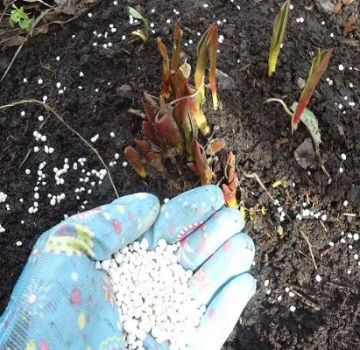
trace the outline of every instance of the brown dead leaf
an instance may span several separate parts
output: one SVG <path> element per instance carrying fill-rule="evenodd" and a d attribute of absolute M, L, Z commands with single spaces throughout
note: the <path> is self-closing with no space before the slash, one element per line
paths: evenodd
<path fill-rule="evenodd" d="M 349 33 L 356 32 L 358 28 L 357 25 L 358 17 L 355 15 L 353 15 L 349 17 L 344 24 L 344 28 L 345 32 Z"/>
<path fill-rule="evenodd" d="M 70 15 L 77 16 L 86 11 L 94 5 L 98 0 L 55 0 L 55 1 L 58 5 L 59 6 L 55 9 L 58 11 L 65 14 Z"/>
<path fill-rule="evenodd" d="M 333 11 L 336 15 L 337 14 L 341 11 L 342 7 L 343 6 L 342 1 L 337 2 L 334 6 Z"/>
<path fill-rule="evenodd" d="M 19 46 L 23 44 L 27 41 L 27 37 L 25 36 L 20 35 L 16 35 L 14 36 L 9 38 L 5 41 L 3 43 L 1 46 L 1 50 L 5 50 L 6 48 L 15 46 Z"/>
<path fill-rule="evenodd" d="M 342 0 L 342 4 L 345 6 L 351 5 L 354 1 L 355 0 Z"/>
<path fill-rule="evenodd" d="M 124 84 L 122 85 L 116 89 L 117 91 L 128 92 L 132 91 L 132 87 L 131 86 L 127 84 Z"/>

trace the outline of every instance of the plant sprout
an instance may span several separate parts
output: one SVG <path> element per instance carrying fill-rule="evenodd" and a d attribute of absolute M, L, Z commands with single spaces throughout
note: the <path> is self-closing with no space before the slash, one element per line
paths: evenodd
<path fill-rule="evenodd" d="M 30 31 L 33 25 L 34 22 L 35 21 L 28 16 L 30 15 L 25 12 L 23 7 L 18 8 L 15 4 L 12 5 L 13 9 L 10 15 L 9 23 L 11 27 L 15 27 L 15 25 L 17 25 L 24 31 Z"/>
<path fill-rule="evenodd" d="M 239 185 L 239 181 L 237 176 L 236 167 L 236 161 L 235 157 L 232 152 L 229 152 L 226 163 L 225 168 L 225 173 L 226 183 L 222 184 L 222 188 L 224 195 L 225 201 L 229 207 L 233 207 L 238 208 L 239 206 L 236 196 L 237 190 Z"/>
<path fill-rule="evenodd" d="M 205 98 L 205 72 L 209 65 L 209 84 L 213 99 L 213 105 L 216 109 L 218 105 L 216 78 L 216 61 L 218 37 L 218 30 L 216 24 L 210 25 L 198 44 L 198 54 L 196 68 L 194 76 L 194 86 L 189 82 L 191 74 L 191 66 L 185 61 L 181 61 L 181 43 L 183 34 L 179 19 L 175 24 L 173 45 L 171 57 L 165 44 L 159 37 L 157 40 L 158 48 L 162 57 L 163 65 L 161 93 L 159 99 L 144 92 L 143 104 L 145 116 L 142 127 L 143 140 L 135 140 L 136 146 L 125 148 L 125 156 L 138 174 L 143 178 L 150 176 L 153 169 L 157 173 L 167 174 L 166 164 L 176 164 L 178 160 L 183 160 L 193 172 L 197 174 L 202 184 L 210 184 L 214 176 L 210 165 L 210 161 L 215 153 L 221 151 L 225 145 L 225 141 L 215 139 L 210 142 L 206 149 L 201 145 L 198 139 L 199 131 L 204 137 L 209 133 L 210 128 L 202 108 Z"/>
<path fill-rule="evenodd" d="M 304 111 L 308 104 L 314 92 L 319 81 L 326 71 L 328 67 L 328 65 L 333 53 L 333 49 L 327 50 L 322 50 L 318 49 L 317 55 L 315 57 L 312 62 L 312 64 L 307 81 L 303 90 L 300 97 L 299 102 L 293 117 L 292 122 L 292 130 L 296 130 L 298 124 L 302 116 Z"/>
<path fill-rule="evenodd" d="M 317 155 L 320 156 L 321 133 L 320 132 L 317 119 L 313 112 L 307 108 L 306 108 L 312 96 L 319 81 L 327 69 L 330 60 L 333 53 L 333 49 L 327 50 L 321 50 L 319 49 L 316 56 L 313 60 L 308 79 L 302 92 L 298 103 L 294 102 L 289 109 L 282 99 L 271 98 L 265 101 L 266 103 L 271 102 L 277 102 L 281 104 L 286 112 L 291 118 L 292 131 L 296 130 L 300 121 L 302 121 L 309 131 L 314 142 Z"/>
<path fill-rule="evenodd" d="M 142 42 L 147 42 L 147 41 L 149 37 L 149 24 L 147 19 L 141 15 L 138 11 L 133 8 L 129 6 L 128 9 L 129 16 L 130 16 L 143 22 L 143 29 L 139 29 L 134 31 L 133 30 L 131 34 L 140 38 L 144 41 Z"/>
<path fill-rule="evenodd" d="M 286 0 L 282 6 L 280 10 L 275 19 L 272 36 L 271 41 L 270 52 L 268 62 L 268 76 L 271 77 L 275 72 L 279 54 L 280 54 L 281 44 L 282 44 L 286 29 L 288 20 L 289 9 L 290 5 L 290 0 Z"/>

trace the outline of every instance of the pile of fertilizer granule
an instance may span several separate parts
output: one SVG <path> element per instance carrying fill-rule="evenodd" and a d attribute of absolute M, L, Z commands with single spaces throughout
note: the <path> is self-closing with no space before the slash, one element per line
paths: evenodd
<path fill-rule="evenodd" d="M 187 349 L 187 345 L 206 310 L 205 306 L 201 304 L 192 298 L 188 283 L 193 273 L 184 269 L 178 262 L 175 253 L 180 244 L 169 245 L 161 238 L 155 250 L 149 251 L 149 245 L 147 239 L 140 241 L 127 246 L 117 253 L 110 259 L 97 263 L 97 267 L 107 272 L 112 282 L 120 315 L 120 320 L 126 335 L 127 349 L 145 350 L 144 343 L 145 338 L 150 334 L 159 344 L 168 343 L 170 350 L 180 350 Z"/>

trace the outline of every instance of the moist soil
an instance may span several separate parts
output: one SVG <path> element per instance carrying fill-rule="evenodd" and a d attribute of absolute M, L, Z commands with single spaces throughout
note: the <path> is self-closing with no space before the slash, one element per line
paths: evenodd
<path fill-rule="evenodd" d="M 182 20 L 185 41 L 189 44 L 183 48 L 190 62 L 194 63 L 198 32 L 202 33 L 211 21 L 221 21 L 220 32 L 224 37 L 218 60 L 218 68 L 232 78 L 234 84 L 230 89 L 220 88 L 221 108 L 215 113 L 209 108 L 207 115 L 216 136 L 225 138 L 228 149 L 233 151 L 238 161 L 242 206 L 256 210 L 265 207 L 265 216 L 257 210 L 253 220 L 247 220 L 247 230 L 254 239 L 257 250 L 253 273 L 258 281 L 258 289 L 223 349 L 358 349 L 360 345 L 360 308 L 359 304 L 360 272 L 357 256 L 360 250 L 360 242 L 355 234 L 359 232 L 360 168 L 360 90 L 359 35 L 345 32 L 343 25 L 351 16 L 359 14 L 359 4 L 356 0 L 337 14 L 325 12 L 319 4 L 325 1 L 296 1 L 290 13 L 289 24 L 276 75 L 270 79 L 266 76 L 268 50 L 273 19 L 280 5 L 280 1 L 211 1 L 206 9 L 200 1 L 142 1 L 141 12 L 154 26 L 155 33 L 146 45 L 132 39 L 130 32 L 135 29 L 128 21 L 126 5 L 137 6 L 134 2 L 118 1 L 118 5 L 104 0 L 91 9 L 92 17 L 85 15 L 64 26 L 52 26 L 47 34 L 34 37 L 23 48 L 9 73 L 1 85 L 0 103 L 5 104 L 19 99 L 48 97 L 47 102 L 61 114 L 66 121 L 88 140 L 99 133 L 95 146 L 107 164 L 116 161 L 110 169 L 120 195 L 147 190 L 164 199 L 198 185 L 198 180 L 190 173 L 141 181 L 130 167 L 123 166 L 123 149 L 139 135 L 142 118 L 128 111 L 141 109 L 141 94 L 144 89 L 154 95 L 159 94 L 161 75 L 161 61 L 154 38 L 160 35 L 169 45 L 177 9 Z M 88 183 L 80 182 L 90 170 L 103 168 L 99 161 L 83 143 L 40 106 L 27 105 L 13 108 L 0 114 L 0 190 L 8 195 L 6 202 L 0 204 L 0 222 L 6 231 L 0 234 L 1 265 L 0 312 L 5 309 L 14 286 L 39 235 L 69 215 L 109 202 L 116 197 L 107 178 L 91 187 L 92 173 Z M 278 104 L 263 104 L 268 97 L 282 97 L 289 105 L 300 97 L 299 78 L 306 79 L 313 53 L 318 48 L 334 48 L 334 57 L 309 106 L 318 118 L 322 135 L 321 158 L 328 175 L 315 160 L 304 170 L 294 158 L 295 149 L 309 136 L 303 125 L 292 135 L 289 118 Z M 66 157 L 71 165 L 84 156 L 87 160 L 82 171 L 70 169 L 64 176 L 65 184 L 55 185 L 53 167 L 62 168 Z M 33 204 L 39 164 L 44 161 L 46 165 L 42 171 L 48 175 L 39 185 L 38 213 L 29 214 L 28 210 Z M 0 67 L 3 72 L 16 51 L 12 48 L 0 53 Z M 53 207 L 47 194 L 57 195 L 65 193 L 65 199 Z M 34 129 L 47 136 L 46 143 L 36 142 L 33 136 Z M 275 200 L 275 204 L 257 180 L 252 174 L 256 174 Z M 42 150 L 45 144 L 56 150 L 49 155 Z M 62 95 L 56 85 L 57 81 L 65 88 Z M 32 151 L 35 145 L 42 147 L 38 153 Z M 110 42 L 114 45 L 105 49 L 102 45 Z M 114 25 L 116 32 L 110 32 L 110 24 Z M 38 121 L 39 114 L 44 116 L 44 121 Z M 82 192 L 74 192 L 81 187 L 86 189 Z M 113 159 L 117 152 L 121 158 Z"/>

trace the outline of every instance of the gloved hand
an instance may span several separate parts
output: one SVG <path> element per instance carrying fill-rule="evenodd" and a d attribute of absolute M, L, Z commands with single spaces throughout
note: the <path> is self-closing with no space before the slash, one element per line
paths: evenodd
<path fill-rule="evenodd" d="M 142 193 L 124 196 L 107 205 L 73 216 L 47 231 L 37 240 L 26 265 L 13 291 L 9 305 L 0 320 L 0 350 L 56 350 L 69 349 L 100 350 L 125 348 L 125 334 L 121 328 L 118 311 L 109 278 L 104 271 L 96 270 L 94 261 L 106 259 L 126 245 L 145 236 L 153 247 L 161 237 L 170 243 L 182 240 L 178 253 L 179 261 L 185 268 L 196 271 L 190 283 L 193 294 L 207 303 L 207 310 L 193 339 L 189 340 L 190 349 L 220 349 L 230 333 L 247 303 L 255 291 L 255 279 L 247 272 L 254 258 L 254 245 L 248 235 L 241 233 L 244 223 L 239 211 L 225 206 L 222 192 L 218 187 L 211 185 L 197 188 L 179 195 L 160 208 L 159 200 L 154 195 Z M 144 342 L 147 349 L 165 349 L 148 336 Z"/>

